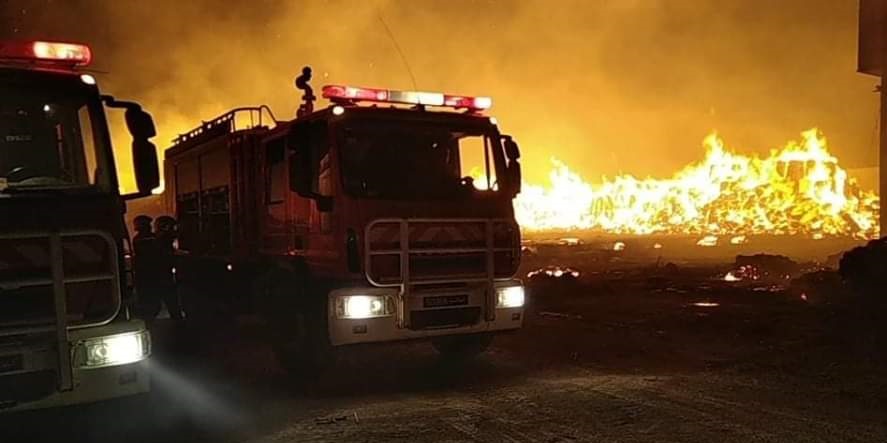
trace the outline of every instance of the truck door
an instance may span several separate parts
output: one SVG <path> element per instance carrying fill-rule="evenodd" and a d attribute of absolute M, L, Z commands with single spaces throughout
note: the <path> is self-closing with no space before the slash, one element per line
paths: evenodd
<path fill-rule="evenodd" d="M 322 120 L 301 122 L 294 126 L 292 139 L 295 155 L 308 156 L 311 192 L 320 198 L 330 198 L 336 203 L 337 186 L 336 186 L 334 153 L 330 145 L 332 139 L 329 135 L 327 123 Z M 307 200 L 307 232 L 304 255 L 310 266 L 319 273 L 335 272 L 343 245 L 336 241 L 337 225 L 337 215 L 342 211 L 334 203 L 329 211 L 321 211 L 316 201 Z"/>
<path fill-rule="evenodd" d="M 288 214 L 286 200 L 288 189 L 288 179 L 286 161 L 285 138 L 281 137 L 267 142 L 264 147 L 264 199 L 264 218 L 262 240 L 262 249 L 267 253 L 277 255 L 286 254 L 288 250 Z"/>

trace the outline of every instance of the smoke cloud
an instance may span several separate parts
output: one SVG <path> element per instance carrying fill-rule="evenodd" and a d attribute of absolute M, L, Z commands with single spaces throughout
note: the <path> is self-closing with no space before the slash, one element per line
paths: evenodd
<path fill-rule="evenodd" d="M 811 127 L 821 127 L 845 168 L 876 166 L 875 128 L 878 100 L 872 91 L 877 79 L 855 73 L 857 4 L 847 1 L 807 0 L 593 0 L 418 0 L 238 1 L 0 0 L 0 38 L 48 38 L 89 42 L 94 48 L 95 70 L 104 90 L 122 98 L 138 100 L 154 114 L 161 133 L 156 144 L 166 147 L 174 136 L 232 107 L 267 103 L 281 119 L 293 117 L 300 95 L 291 82 L 304 64 L 314 66 L 316 87 L 327 82 L 406 89 L 414 88 L 408 71 L 413 71 L 418 89 L 493 96 L 499 125 L 521 142 L 528 181 L 543 182 L 551 166 L 549 159 L 554 155 L 590 180 L 622 172 L 643 176 L 666 176 L 703 155 L 702 138 L 715 128 L 732 147 L 763 154 Z M 126 136 L 117 143 L 122 175 L 129 176 Z M 410 66 L 405 67 L 381 21 L 385 20 Z"/>

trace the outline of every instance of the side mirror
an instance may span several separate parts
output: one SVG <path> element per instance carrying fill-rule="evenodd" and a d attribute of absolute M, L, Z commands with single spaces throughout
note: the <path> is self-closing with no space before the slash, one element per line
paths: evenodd
<path fill-rule="evenodd" d="M 521 192 L 522 178 L 521 165 L 519 161 L 520 157 L 520 150 L 518 144 L 509 136 L 505 136 L 504 143 L 505 154 L 508 160 L 508 164 L 506 170 L 508 182 L 508 187 L 511 192 L 515 196 Z"/>
<path fill-rule="evenodd" d="M 152 190 L 160 185 L 158 158 L 156 146 L 149 139 L 156 136 L 156 127 L 152 117 L 139 107 L 129 107 L 125 113 L 125 118 L 128 129 L 133 138 L 132 155 L 139 194 L 148 195 Z"/>
<path fill-rule="evenodd" d="M 520 156 L 520 150 L 518 145 L 510 136 L 506 136 L 504 143 L 505 152 L 507 157 L 510 162 L 519 160 Z"/>
<path fill-rule="evenodd" d="M 157 135 L 155 124 L 151 115 L 141 109 L 141 107 L 131 106 L 133 107 L 128 107 L 125 113 L 125 119 L 128 130 L 134 139 L 149 139 Z"/>
<path fill-rule="evenodd" d="M 158 158 L 156 146 L 147 139 L 134 138 L 132 145 L 132 155 L 137 186 L 138 194 L 145 196 L 150 195 L 151 191 L 160 186 L 160 175 L 158 163 Z"/>
<path fill-rule="evenodd" d="M 101 96 L 103 103 L 110 108 L 125 109 L 124 116 L 127 128 L 133 138 L 132 147 L 132 156 L 138 192 L 122 196 L 125 200 L 149 196 L 152 190 L 160 186 L 160 176 L 157 151 L 156 147 L 149 139 L 157 135 L 155 124 L 150 114 L 144 111 L 138 103 L 118 100 L 109 95 Z"/>

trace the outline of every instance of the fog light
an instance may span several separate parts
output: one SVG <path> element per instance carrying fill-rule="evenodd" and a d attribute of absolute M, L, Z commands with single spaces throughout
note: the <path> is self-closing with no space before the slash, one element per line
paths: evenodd
<path fill-rule="evenodd" d="M 94 368 L 120 365 L 138 362 L 148 357 L 151 350 L 150 337 L 148 331 L 115 335 L 85 340 L 79 344 L 75 350 L 75 363 L 82 368 Z"/>
<path fill-rule="evenodd" d="M 361 319 L 390 316 L 393 312 L 393 307 L 390 302 L 388 297 L 384 296 L 356 295 L 350 296 L 339 296 L 336 300 L 336 313 L 338 318 L 343 319 Z"/>
<path fill-rule="evenodd" d="M 497 308 L 515 308 L 524 306 L 525 299 L 524 288 L 521 286 L 510 286 L 506 287 L 497 288 Z"/>

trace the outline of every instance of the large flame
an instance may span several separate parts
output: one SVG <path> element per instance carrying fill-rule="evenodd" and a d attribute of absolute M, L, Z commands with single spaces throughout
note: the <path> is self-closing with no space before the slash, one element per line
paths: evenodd
<path fill-rule="evenodd" d="M 826 140 L 816 128 L 802 133 L 802 141 L 792 141 L 764 158 L 739 154 L 727 148 L 723 140 L 714 132 L 705 138 L 706 155 L 702 161 L 685 167 L 668 179 L 638 179 L 629 175 L 621 175 L 594 185 L 587 182 L 561 162 L 554 158 L 549 186 L 526 184 L 515 202 L 516 217 L 524 230 L 600 229 L 608 232 L 641 234 L 670 233 L 717 235 L 780 234 L 800 234 L 820 238 L 825 235 L 843 235 L 869 239 L 878 235 L 879 198 L 873 192 L 861 190 L 827 150 Z"/>

